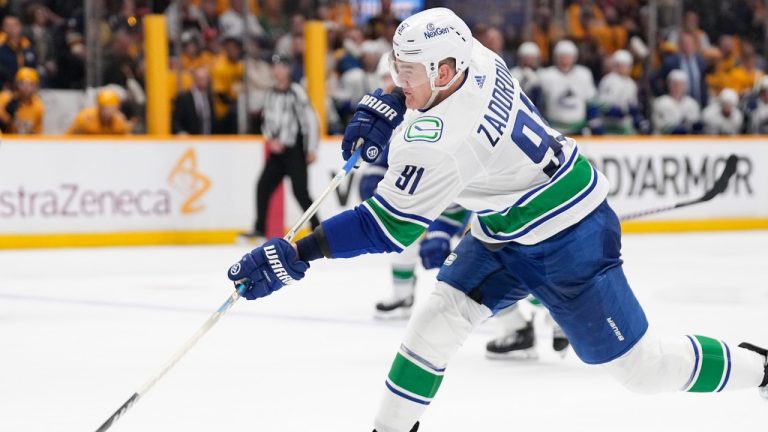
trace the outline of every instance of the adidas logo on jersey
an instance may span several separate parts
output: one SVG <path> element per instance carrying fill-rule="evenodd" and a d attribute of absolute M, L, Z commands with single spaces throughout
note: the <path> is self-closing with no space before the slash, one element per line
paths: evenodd
<path fill-rule="evenodd" d="M 482 89 L 484 85 L 486 79 L 486 75 L 475 75 L 474 78 L 478 86 L 478 87 Z"/>
<path fill-rule="evenodd" d="M 365 105 L 378 112 L 385 116 L 388 120 L 392 121 L 397 115 L 397 111 L 392 108 L 388 105 L 375 97 L 370 95 L 366 95 L 361 99 L 360 104 Z"/>
<path fill-rule="evenodd" d="M 284 268 L 275 249 L 276 248 L 272 245 L 264 247 L 265 255 L 276 277 L 285 285 L 293 283 L 294 279 L 290 276 Z"/>

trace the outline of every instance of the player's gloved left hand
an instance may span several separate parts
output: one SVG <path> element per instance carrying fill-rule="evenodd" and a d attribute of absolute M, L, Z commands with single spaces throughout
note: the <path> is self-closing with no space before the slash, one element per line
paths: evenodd
<path fill-rule="evenodd" d="M 451 249 L 450 242 L 451 235 L 443 231 L 430 231 L 421 243 L 419 252 L 422 260 L 422 264 L 425 269 L 431 269 L 441 267 L 443 263 L 450 253 Z"/>
<path fill-rule="evenodd" d="M 365 95 L 357 105 L 357 110 L 345 130 L 342 145 L 342 155 L 345 161 L 349 159 L 358 146 L 357 142 L 361 137 L 364 141 L 362 147 L 362 159 L 367 162 L 373 162 L 387 145 L 393 132 L 402 122 L 406 109 L 404 96 L 400 90 L 389 94 L 383 94 L 382 89 L 378 89 L 372 93 Z"/>
<path fill-rule="evenodd" d="M 252 300 L 266 296 L 288 284 L 292 283 L 303 278 L 310 265 L 306 262 L 299 260 L 296 252 L 291 243 L 281 238 L 275 238 L 268 241 L 261 246 L 244 255 L 240 261 L 231 266 L 228 272 L 228 278 L 235 282 L 245 278 L 247 289 L 242 295 L 248 300 Z"/>

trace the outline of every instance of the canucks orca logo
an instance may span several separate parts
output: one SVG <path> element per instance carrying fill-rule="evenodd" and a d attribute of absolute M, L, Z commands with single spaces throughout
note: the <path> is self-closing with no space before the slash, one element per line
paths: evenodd
<path fill-rule="evenodd" d="M 439 117 L 425 116 L 419 118 L 410 125 L 406 130 L 404 138 L 409 142 L 418 141 L 435 142 L 439 140 L 442 135 L 443 122 Z"/>

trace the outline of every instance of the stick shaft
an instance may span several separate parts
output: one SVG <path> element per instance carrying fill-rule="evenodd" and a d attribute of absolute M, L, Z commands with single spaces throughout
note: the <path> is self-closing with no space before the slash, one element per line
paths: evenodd
<path fill-rule="evenodd" d="M 218 321 L 234 304 L 240 297 L 247 287 L 239 280 L 237 288 L 229 297 L 205 322 L 173 355 L 164 365 L 143 384 L 139 391 L 135 393 L 122 405 L 98 428 L 96 432 L 105 432 L 169 371 Z M 336 174 L 324 191 L 306 211 L 283 239 L 290 241 L 295 237 L 296 233 L 316 212 L 320 205 L 338 186 L 350 171 L 358 165 L 362 151 L 358 149 L 352 155 L 340 172 Z"/>

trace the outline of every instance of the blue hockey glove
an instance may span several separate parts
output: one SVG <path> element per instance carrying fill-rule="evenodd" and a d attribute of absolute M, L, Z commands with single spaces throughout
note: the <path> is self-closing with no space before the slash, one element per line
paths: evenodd
<path fill-rule="evenodd" d="M 425 269 L 431 269 L 441 267 L 443 263 L 450 253 L 451 249 L 450 244 L 451 235 L 443 231 L 432 231 L 427 233 L 427 235 L 420 245 L 420 250 L 419 252 L 422 260 L 422 264 Z"/>
<path fill-rule="evenodd" d="M 399 126 L 403 119 L 406 109 L 404 96 L 401 91 L 396 91 L 390 94 L 383 94 L 382 89 L 378 89 L 372 93 L 365 95 L 357 105 L 357 110 L 345 130 L 342 145 L 342 155 L 344 160 L 348 160 L 357 148 L 357 142 L 359 138 L 363 139 L 362 159 L 367 162 L 373 162 L 387 145 L 395 128 Z"/>
<path fill-rule="evenodd" d="M 228 272 L 228 278 L 235 282 L 242 279 L 246 279 L 247 290 L 242 294 L 246 299 L 252 300 L 266 296 L 288 284 L 303 278 L 306 271 L 309 267 L 308 263 L 298 259 L 297 255 L 292 245 L 282 238 L 275 238 L 268 241 L 261 246 L 244 255 L 240 261 L 231 266 Z"/>

